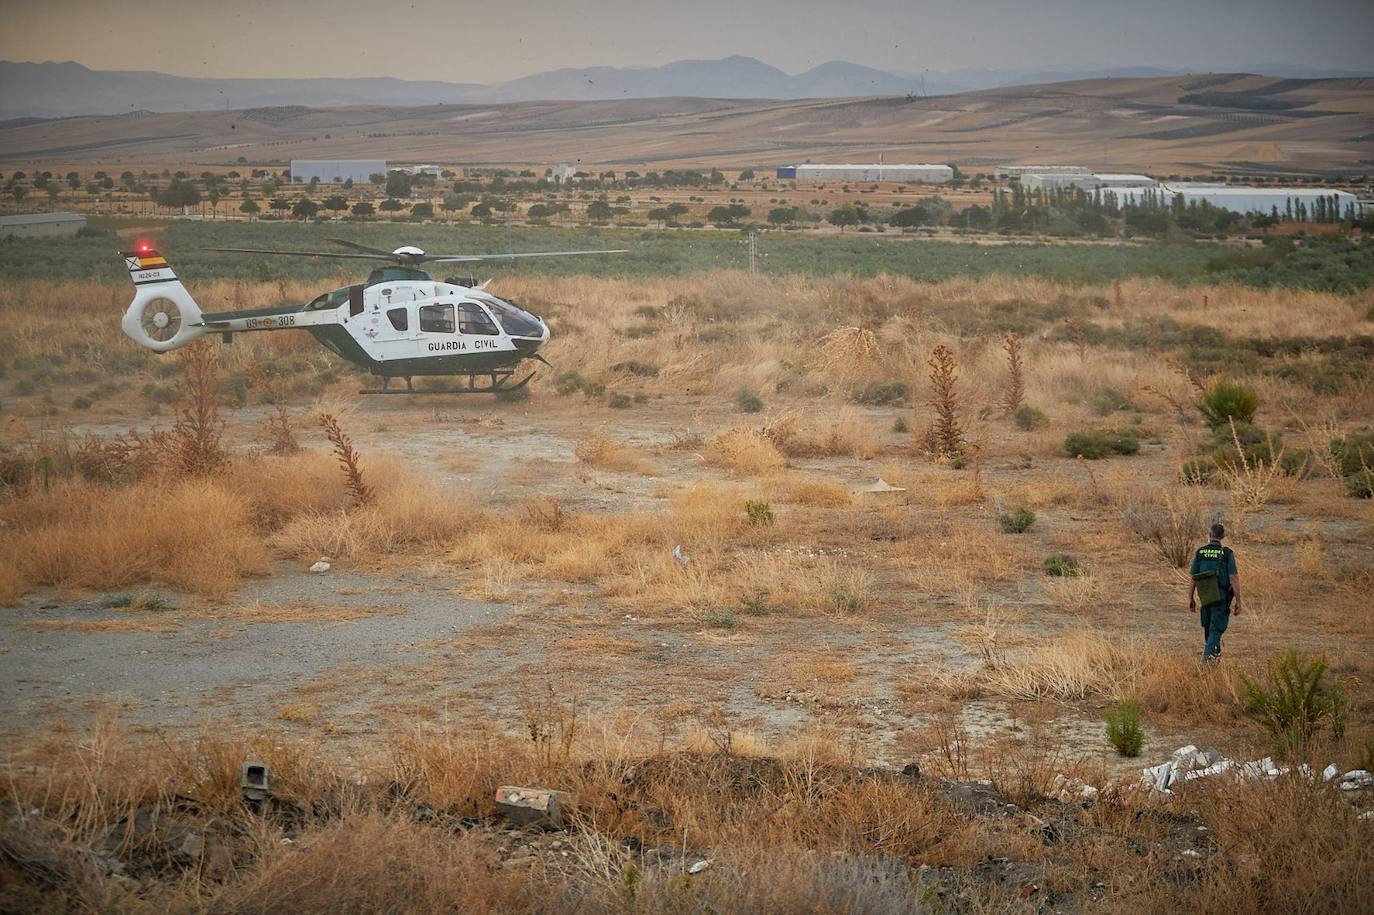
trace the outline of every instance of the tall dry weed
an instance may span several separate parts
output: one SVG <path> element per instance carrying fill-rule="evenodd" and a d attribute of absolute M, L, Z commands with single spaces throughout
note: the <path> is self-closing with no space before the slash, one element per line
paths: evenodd
<path fill-rule="evenodd" d="M 959 405 L 956 387 L 958 379 L 958 364 L 953 352 L 944 343 L 936 346 L 927 362 L 932 398 L 927 404 L 934 410 L 935 420 L 930 429 L 931 450 L 940 457 L 949 458 L 961 456 L 965 450 L 964 427 L 959 415 Z"/>

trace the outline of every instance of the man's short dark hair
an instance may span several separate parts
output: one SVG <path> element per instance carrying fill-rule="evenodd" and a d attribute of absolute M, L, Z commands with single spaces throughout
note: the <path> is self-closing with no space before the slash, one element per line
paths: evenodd
<path fill-rule="evenodd" d="M 1225 535 L 1225 529 L 1223 524 L 1219 522 L 1211 524 L 1210 533 L 1213 539 L 1222 539 Z"/>

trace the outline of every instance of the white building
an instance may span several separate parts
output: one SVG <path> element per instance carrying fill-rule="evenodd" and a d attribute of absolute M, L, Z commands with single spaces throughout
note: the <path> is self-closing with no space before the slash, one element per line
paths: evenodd
<path fill-rule="evenodd" d="M 1020 177 L 1020 184 L 1027 190 L 1036 190 L 1049 191 L 1075 188 L 1090 191 L 1101 189 L 1146 189 L 1159 187 L 1159 182 L 1145 175 L 1114 173 L 1023 173 Z"/>
<path fill-rule="evenodd" d="M 1192 183 L 1167 183 L 1162 186 L 1169 200 L 1181 196 L 1185 204 L 1205 202 L 1215 207 L 1242 214 L 1271 214 L 1276 211 L 1280 217 L 1294 217 L 1301 203 L 1309 220 L 1316 218 L 1319 199 L 1326 201 L 1323 206 L 1333 207 L 1341 218 L 1361 215 L 1357 196 L 1347 192 L 1316 188 L 1268 188 Z"/>
<path fill-rule="evenodd" d="M 0 217 L 0 238 L 74 236 L 86 225 L 86 218 L 76 213 L 64 212 L 17 215 Z"/>
<path fill-rule="evenodd" d="M 355 184 L 367 184 L 372 174 L 386 175 L 387 171 L 386 162 L 382 160 L 292 160 L 290 166 L 291 179 L 293 183 L 308 183 L 316 177 L 323 183 L 341 183 L 350 178 Z"/>
<path fill-rule="evenodd" d="M 811 181 L 845 181 L 944 184 L 954 180 L 954 171 L 951 166 L 940 164 L 809 164 L 782 167 L 777 170 L 777 178 L 784 180 Z"/>
<path fill-rule="evenodd" d="M 1137 174 L 1109 173 L 1096 173 L 1092 176 L 1096 179 L 1098 188 L 1155 188 L 1159 186 L 1158 181 L 1145 175 Z"/>
<path fill-rule="evenodd" d="M 1026 174 L 1072 174 L 1085 175 L 1091 171 L 1087 167 L 1067 165 L 1001 165 L 996 170 L 999 175 L 1010 178 L 1018 178 Z"/>
<path fill-rule="evenodd" d="M 1244 215 L 1249 214 L 1271 215 L 1276 212 L 1281 218 L 1296 219 L 1300 214 L 1299 203 L 1307 220 L 1316 220 L 1320 200 L 1324 200 L 1322 207 L 1329 207 L 1341 218 L 1361 215 L 1361 205 L 1356 195 L 1342 191 L 1314 188 L 1268 188 L 1180 182 L 1165 182 L 1151 188 L 1129 187 L 1103 187 L 1103 196 L 1112 195 L 1119 206 L 1135 203 L 1157 202 L 1166 206 L 1181 198 L 1183 205 L 1207 203 L 1212 206 Z"/>
<path fill-rule="evenodd" d="M 441 177 L 444 170 L 443 166 L 427 164 L 399 167 L 398 169 L 412 175 L 430 175 L 436 177 Z"/>
<path fill-rule="evenodd" d="M 1075 189 L 1094 190 L 1099 186 L 1096 176 L 1085 173 L 1022 173 L 1020 177 L 1020 184 L 1027 191 L 1039 190 L 1046 191 Z"/>
<path fill-rule="evenodd" d="M 576 168 L 572 165 L 568 163 L 559 163 L 550 170 L 549 180 L 557 184 L 570 183 L 576 180 Z"/>

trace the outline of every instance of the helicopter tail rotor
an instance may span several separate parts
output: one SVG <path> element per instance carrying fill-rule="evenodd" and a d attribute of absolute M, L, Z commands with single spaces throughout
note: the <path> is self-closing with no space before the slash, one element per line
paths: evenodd
<path fill-rule="evenodd" d="M 165 259 L 148 245 L 140 245 L 136 251 L 122 253 L 136 290 L 122 321 L 122 328 L 129 337 L 141 345 L 157 352 L 166 352 L 179 347 L 204 334 L 207 330 L 201 325 L 202 315 L 198 306 Z"/>

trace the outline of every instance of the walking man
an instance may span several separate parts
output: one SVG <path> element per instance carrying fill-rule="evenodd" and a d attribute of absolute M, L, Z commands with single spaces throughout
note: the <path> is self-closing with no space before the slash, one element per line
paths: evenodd
<path fill-rule="evenodd" d="M 1195 553 L 1190 570 L 1191 580 L 1188 601 L 1189 610 L 1197 610 L 1199 601 L 1201 605 L 1200 618 L 1205 638 L 1203 660 L 1215 661 L 1221 653 L 1221 639 L 1233 610 L 1237 615 L 1242 611 L 1235 552 L 1221 544 L 1226 532 L 1222 523 L 1214 523 L 1210 528 L 1211 539 Z"/>

